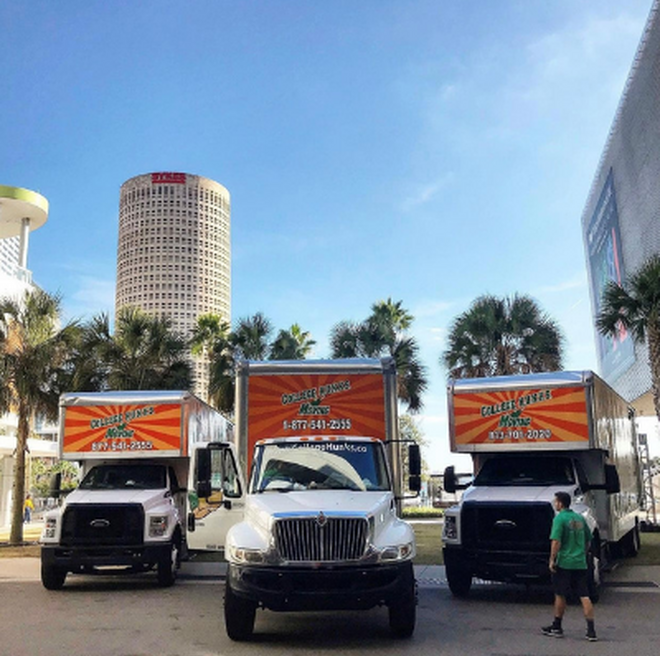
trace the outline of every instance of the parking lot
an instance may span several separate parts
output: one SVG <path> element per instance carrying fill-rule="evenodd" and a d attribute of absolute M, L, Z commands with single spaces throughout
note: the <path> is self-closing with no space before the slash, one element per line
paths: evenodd
<path fill-rule="evenodd" d="M 391 654 L 493 656 L 578 656 L 582 654 L 655 656 L 660 638 L 660 567 L 622 566 L 610 574 L 597 610 L 598 644 L 584 642 L 584 628 L 579 607 L 570 606 L 564 624 L 566 636 L 562 641 L 541 635 L 540 626 L 551 618 L 551 595 L 548 589 L 478 583 L 467 601 L 453 599 L 445 583 L 443 567 L 422 565 L 416 569 L 419 586 L 418 624 L 412 640 L 394 641 L 389 635 L 386 611 L 280 614 L 258 611 L 254 641 L 234 644 L 225 635 L 222 604 L 224 564 L 216 562 L 185 563 L 175 587 L 165 589 L 157 588 L 153 573 L 138 578 L 70 576 L 63 591 L 47 592 L 39 582 L 39 560 L 35 558 L 0 558 L 0 625 L 2 629 L 1 656 L 90 656 L 200 656 L 242 654 L 340 653 Z"/>

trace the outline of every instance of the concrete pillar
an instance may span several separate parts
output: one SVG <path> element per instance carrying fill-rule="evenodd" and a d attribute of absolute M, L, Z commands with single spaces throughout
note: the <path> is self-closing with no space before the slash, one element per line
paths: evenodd
<path fill-rule="evenodd" d="M 30 227 L 30 220 L 27 216 L 21 219 L 20 247 L 19 245 L 19 261 L 18 263 L 21 268 L 26 269 L 27 267 L 27 256 Z"/>

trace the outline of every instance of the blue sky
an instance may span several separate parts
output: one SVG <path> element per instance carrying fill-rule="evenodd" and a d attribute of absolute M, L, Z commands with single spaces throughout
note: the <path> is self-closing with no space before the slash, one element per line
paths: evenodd
<path fill-rule="evenodd" d="M 481 294 L 531 293 L 562 326 L 567 338 L 567 368 L 596 368 L 580 217 L 652 0 L 359 0 L 242 0 L 63 2 L 9 0 L 0 5 L 0 54 L 4 85 L 0 102 L 0 184 L 26 187 L 43 193 L 51 203 L 48 223 L 31 237 L 28 265 L 38 285 L 62 295 L 67 315 L 84 318 L 114 307 L 119 186 L 131 176 L 152 171 L 182 171 L 210 177 L 228 187 L 232 197 L 232 319 L 263 311 L 278 329 L 297 322 L 318 341 L 315 356 L 326 357 L 329 331 L 337 321 L 365 319 L 372 303 L 392 296 L 417 317 L 411 333 L 420 341 L 431 384 L 419 422 L 430 443 L 426 456 L 434 470 L 448 465 L 444 372 L 438 363 L 450 321 Z"/>

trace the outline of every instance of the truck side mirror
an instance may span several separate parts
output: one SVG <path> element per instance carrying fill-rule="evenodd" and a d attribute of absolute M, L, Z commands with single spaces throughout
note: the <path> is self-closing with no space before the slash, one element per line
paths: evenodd
<path fill-rule="evenodd" d="M 205 448 L 201 448 L 196 451 L 195 480 L 195 487 L 198 498 L 208 498 L 212 494 L 211 479 L 211 451 Z"/>
<path fill-rule="evenodd" d="M 444 476 L 443 487 L 446 492 L 450 493 L 454 493 L 460 490 L 463 490 L 469 487 L 473 479 L 472 475 L 467 473 L 461 474 L 455 474 L 455 466 L 450 466 L 445 469 Z"/>
<path fill-rule="evenodd" d="M 608 494 L 612 494 L 619 493 L 621 490 L 619 475 L 615 465 L 611 464 L 605 464 L 605 489 Z"/>
<path fill-rule="evenodd" d="M 408 470 L 410 476 L 421 476 L 421 457 L 420 446 L 417 444 L 410 444 L 408 448 Z"/>
<path fill-rule="evenodd" d="M 449 466 L 445 468 L 443 480 L 443 487 L 446 492 L 451 493 L 455 493 L 457 490 L 457 479 L 454 466 Z"/>
<path fill-rule="evenodd" d="M 58 472 L 53 475 L 50 482 L 49 489 L 49 496 L 57 500 L 61 495 L 61 485 L 62 473 Z"/>
<path fill-rule="evenodd" d="M 408 471 L 409 475 L 408 482 L 408 489 L 412 492 L 419 492 L 421 489 L 421 454 L 419 444 L 410 444 L 408 448 Z"/>

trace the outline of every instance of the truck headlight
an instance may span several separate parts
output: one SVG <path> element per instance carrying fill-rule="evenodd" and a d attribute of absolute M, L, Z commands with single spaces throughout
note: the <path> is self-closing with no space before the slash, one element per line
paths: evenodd
<path fill-rule="evenodd" d="M 42 539 L 54 539 L 56 536 L 57 518 L 47 518 L 45 522 L 44 528 L 42 534 Z"/>
<path fill-rule="evenodd" d="M 231 545 L 228 551 L 230 561 L 239 564 L 258 564 L 264 562 L 264 552 L 257 549 L 249 549 Z"/>
<path fill-rule="evenodd" d="M 149 537 L 161 537 L 166 535 L 168 527 L 169 521 L 169 517 L 165 515 L 163 516 L 154 516 L 150 517 L 149 528 Z"/>
<path fill-rule="evenodd" d="M 444 527 L 443 534 L 446 539 L 457 539 L 458 537 L 457 525 L 455 516 L 445 516 L 444 521 Z"/>
<path fill-rule="evenodd" d="M 380 553 L 380 558 L 381 562 L 404 560 L 412 555 L 414 551 L 414 546 L 412 542 L 401 545 L 391 546 L 383 548 Z"/>

